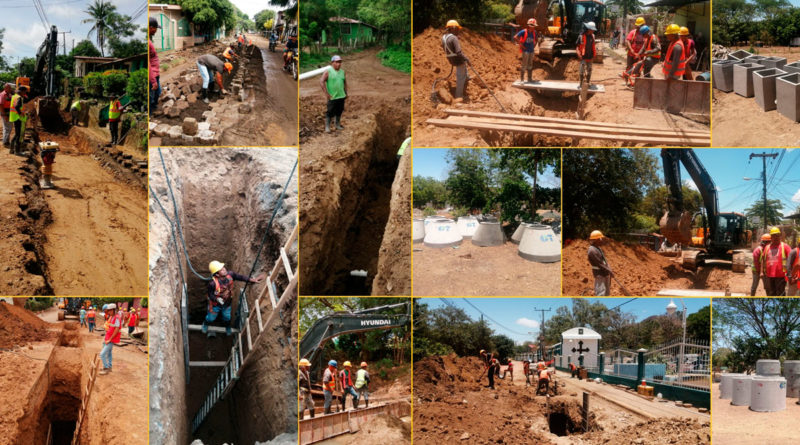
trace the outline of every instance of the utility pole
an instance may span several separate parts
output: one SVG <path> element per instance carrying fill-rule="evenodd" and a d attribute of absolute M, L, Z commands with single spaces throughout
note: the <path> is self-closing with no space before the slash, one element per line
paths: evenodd
<path fill-rule="evenodd" d="M 545 345 L 544 340 L 545 342 L 544 331 L 544 323 L 545 319 L 543 313 L 551 311 L 551 308 L 543 309 L 534 308 L 533 310 L 535 311 L 541 312 L 542 320 L 540 325 L 539 346 L 539 350 L 543 361 L 545 358 Z"/>
<path fill-rule="evenodd" d="M 767 189 L 766 166 L 766 158 L 775 158 L 779 155 L 776 153 L 771 154 L 763 153 L 759 154 L 751 153 L 749 159 L 758 158 L 762 158 L 762 171 L 763 193 L 764 217 L 763 225 L 766 232 L 768 226 L 767 217 L 768 213 L 767 206 Z"/>
<path fill-rule="evenodd" d="M 72 32 L 70 31 L 61 31 L 63 32 L 59 32 L 59 34 L 62 34 L 62 45 L 63 49 L 62 51 L 62 55 L 66 55 L 66 34 L 68 34 Z M 74 39 L 73 41 L 73 46 L 74 44 Z"/>

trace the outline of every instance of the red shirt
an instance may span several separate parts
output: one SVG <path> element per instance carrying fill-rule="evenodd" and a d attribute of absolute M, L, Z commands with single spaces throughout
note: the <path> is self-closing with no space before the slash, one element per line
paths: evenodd
<path fill-rule="evenodd" d="M 346 389 L 352 386 L 353 386 L 353 384 L 350 372 L 347 370 L 343 370 L 340 372 L 340 376 L 343 390 L 344 389 Z"/>
<path fill-rule="evenodd" d="M 3 91 L 1 92 L 0 93 L 0 107 L 2 107 L 3 111 L 7 113 L 9 112 L 11 105 L 11 98 L 13 95 L 12 93 L 8 93 L 4 91 Z"/>
<path fill-rule="evenodd" d="M 129 322 L 128 325 L 130 327 L 135 327 L 138 321 L 138 316 L 135 314 L 131 314 L 129 318 Z"/>
<path fill-rule="evenodd" d="M 636 55 L 643 46 L 644 44 L 644 36 L 638 32 L 638 28 L 635 28 L 629 32 L 626 38 L 627 41 L 631 42 L 631 46 L 633 50 L 633 54 L 629 50 L 628 54 L 632 55 Z"/>
<path fill-rule="evenodd" d="M 784 261 L 786 257 L 788 257 L 791 249 L 786 243 L 781 242 L 779 246 L 775 247 L 771 244 L 767 245 L 763 254 L 764 258 L 765 276 L 773 278 L 782 278 L 786 276 L 784 266 Z M 783 256 L 781 251 L 781 250 L 783 250 Z"/>
<path fill-rule="evenodd" d="M 149 46 L 149 80 L 151 85 L 155 83 L 157 78 L 160 74 L 160 64 L 158 56 L 152 40 L 148 40 Z"/>
<path fill-rule="evenodd" d="M 109 321 L 109 326 L 105 333 L 104 342 L 110 342 L 115 344 L 119 344 L 121 336 L 121 329 L 117 330 L 116 334 L 112 338 L 112 334 L 116 328 L 121 328 L 122 324 L 122 319 L 121 315 L 117 312 Z"/>

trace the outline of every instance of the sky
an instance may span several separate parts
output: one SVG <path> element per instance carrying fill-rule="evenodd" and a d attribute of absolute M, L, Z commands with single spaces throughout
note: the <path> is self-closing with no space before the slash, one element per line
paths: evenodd
<path fill-rule="evenodd" d="M 449 168 L 445 157 L 448 151 L 455 149 L 425 148 L 415 148 L 413 151 L 413 176 L 432 177 L 441 180 L 447 179 Z M 545 187 L 560 187 L 560 178 L 556 178 L 552 173 L 552 169 L 550 169 L 544 174 L 539 176 L 538 181 L 538 185 Z"/>
<path fill-rule="evenodd" d="M 261 11 L 266 9 L 270 9 L 276 11 L 280 10 L 280 7 L 270 5 L 269 0 L 230 0 L 236 7 L 243 12 L 248 15 L 251 20 L 254 18 L 255 14 Z"/>
<path fill-rule="evenodd" d="M 487 316 L 504 326 L 503 329 L 489 319 L 489 324 L 496 334 L 502 334 L 511 338 L 518 344 L 528 341 L 534 341 L 538 334 L 542 313 L 533 309 L 552 309 L 545 313 L 545 324 L 559 306 L 572 306 L 571 298 L 468 298 L 469 303 L 463 298 L 446 298 L 449 302 L 462 309 L 471 317 L 476 320 L 480 318 L 481 313 L 469 304 L 470 302 Z M 600 301 L 609 308 L 622 304 L 620 310 L 634 315 L 638 322 L 651 316 L 666 314 L 666 306 L 670 303 L 670 298 L 637 298 L 632 300 L 628 298 L 585 298 L 591 302 Z M 682 299 L 690 315 L 703 307 L 710 304 L 710 298 L 686 298 Z M 438 298 L 417 298 L 418 302 L 428 304 L 430 308 L 438 308 L 446 305 Z M 681 309 L 680 299 L 675 299 L 675 304 Z"/>
<path fill-rule="evenodd" d="M 6 19 L 0 28 L 5 28 L 2 53 L 8 63 L 18 63 L 22 57 L 35 57 L 36 52 L 48 33 L 49 27 L 44 26 L 37 13 L 32 0 L 0 0 L 0 10 Z M 72 31 L 65 35 L 59 34 L 59 45 L 61 49 L 65 39 L 67 53 L 72 49 L 73 43 L 77 45 L 82 40 L 87 39 L 87 35 L 92 26 L 90 23 L 82 24 L 82 20 L 87 19 L 88 15 L 84 12 L 93 1 L 87 0 L 41 0 L 45 13 L 50 24 L 56 26 L 59 32 Z M 126 15 L 132 15 L 145 4 L 146 0 L 112 0 L 113 5 L 117 6 L 117 12 Z M 135 21 L 143 27 L 147 22 L 146 12 L 138 17 Z M 137 38 L 144 39 L 144 32 L 136 34 Z M 91 41 L 96 45 L 96 36 L 92 33 Z M 59 54 L 63 53 L 60 48 Z"/>
<path fill-rule="evenodd" d="M 751 153 L 776 153 L 785 152 L 782 158 L 767 159 L 768 199 L 780 199 L 784 206 L 782 213 L 786 215 L 793 214 L 800 204 L 800 149 L 718 149 L 695 149 L 696 154 L 712 178 L 718 190 L 719 205 L 722 212 L 742 212 L 756 201 L 762 199 L 763 187 L 761 176 L 763 164 L 761 158 L 748 159 Z M 681 178 L 689 183 L 690 187 L 697 188 L 685 168 L 681 166 Z M 660 149 L 649 149 L 649 151 L 660 159 Z M 659 167 L 659 176 L 663 178 L 663 169 Z M 752 178 L 747 180 L 742 178 Z"/>

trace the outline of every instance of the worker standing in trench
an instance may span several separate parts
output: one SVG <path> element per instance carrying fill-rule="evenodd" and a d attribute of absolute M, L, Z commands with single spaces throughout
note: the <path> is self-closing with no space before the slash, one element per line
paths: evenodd
<path fill-rule="evenodd" d="M 90 306 L 88 311 L 87 314 L 87 321 L 89 333 L 92 333 L 94 330 L 96 318 L 96 315 L 94 306 Z"/>
<path fill-rule="evenodd" d="M 365 402 L 365 407 L 368 408 L 369 406 L 369 395 L 368 386 L 370 382 L 370 378 L 369 374 L 367 370 L 367 362 L 361 362 L 360 367 L 356 374 L 355 388 L 358 394 L 358 398 L 357 401 L 363 398 Z M 358 408 L 358 404 L 356 404 L 356 408 Z"/>
<path fill-rule="evenodd" d="M 139 318 L 137 312 L 136 314 L 136 309 L 132 308 L 131 307 L 129 319 L 127 324 L 128 328 L 128 337 L 131 338 L 138 324 Z"/>
<path fill-rule="evenodd" d="M 111 135 L 111 145 L 112 147 L 117 145 L 119 141 L 119 126 L 122 114 L 125 108 L 121 104 L 117 95 L 111 94 L 109 98 L 110 100 L 108 114 L 110 137 Z"/>
<path fill-rule="evenodd" d="M 769 233 L 764 233 L 761 238 L 760 245 L 756 247 L 753 252 L 753 264 L 751 267 L 752 273 L 751 296 L 755 296 L 759 282 L 762 276 L 761 269 L 761 263 L 760 258 L 765 246 L 770 243 L 771 239 Z M 766 291 L 766 282 L 762 283 Z"/>
<path fill-rule="evenodd" d="M 346 411 L 346 400 L 348 395 L 351 395 L 353 408 L 356 409 L 358 405 L 358 395 L 354 388 L 351 369 L 352 365 L 348 360 L 343 363 L 344 369 L 340 372 L 339 376 L 341 380 L 342 395 L 341 400 L 342 411 Z"/>
<path fill-rule="evenodd" d="M 207 283 L 208 308 L 208 312 L 202 326 L 202 332 L 208 335 L 209 338 L 216 335 L 212 332 L 208 332 L 208 323 L 214 322 L 221 313 L 226 332 L 229 337 L 232 333 L 230 324 L 231 316 L 231 309 L 233 298 L 233 285 L 234 281 L 240 281 L 252 283 L 260 283 L 265 277 L 264 273 L 255 278 L 250 277 L 237 274 L 226 269 L 225 264 L 218 261 L 211 261 L 209 264 L 209 270 L 212 275 L 212 279 Z"/>
<path fill-rule="evenodd" d="M 470 60 L 463 54 L 458 37 L 461 27 L 456 20 L 449 20 L 446 25 L 446 32 L 442 38 L 442 46 L 445 52 L 446 57 L 448 61 L 456 70 L 456 89 L 454 97 L 463 99 L 466 92 L 467 83 L 469 79 L 467 71 L 467 64 Z"/>
<path fill-rule="evenodd" d="M 590 246 L 588 250 L 588 259 L 591 266 L 593 275 L 595 280 L 594 285 L 594 292 L 595 296 L 608 296 L 610 293 L 610 281 L 613 274 L 610 268 L 603 252 L 600 246 L 606 243 L 606 239 L 600 230 L 596 230 L 590 233 Z"/>
<path fill-rule="evenodd" d="M 14 126 L 14 136 L 11 142 L 10 154 L 19 154 L 21 151 L 21 145 L 23 140 L 22 129 L 23 120 L 25 119 L 22 109 L 27 96 L 28 86 L 22 85 L 17 88 L 17 93 L 12 96 L 9 115 L 9 120 Z"/>
<path fill-rule="evenodd" d="M 536 45 L 538 45 L 542 39 L 536 30 L 537 23 L 534 18 L 530 18 L 527 22 L 527 28 L 520 31 L 515 35 L 515 39 L 519 44 L 520 52 L 522 55 L 520 73 L 520 81 L 524 81 L 525 72 L 527 72 L 528 83 L 532 81 L 532 74 L 535 50 Z"/>
<path fill-rule="evenodd" d="M 497 359 L 492 358 L 489 368 L 487 369 L 488 373 L 488 383 L 487 387 L 491 389 L 495 389 L 494 384 L 494 378 L 496 373 L 499 372 L 500 365 L 498 364 Z"/>
<path fill-rule="evenodd" d="M 320 81 L 320 85 L 327 98 L 327 108 L 325 118 L 325 133 L 331 133 L 331 120 L 334 120 L 336 130 L 343 130 L 344 128 L 340 123 L 341 116 L 344 110 L 345 102 L 347 95 L 347 83 L 344 69 L 342 69 L 342 58 L 335 54 L 331 59 L 331 63 L 328 69 L 322 75 Z"/>
<path fill-rule="evenodd" d="M 662 72 L 666 81 L 678 80 L 682 79 L 684 75 L 687 62 L 687 53 L 683 41 L 679 38 L 680 27 L 676 24 L 671 24 L 666 27 L 665 34 L 669 41 L 669 45 L 667 51 L 662 67 Z"/>
<path fill-rule="evenodd" d="M 312 394 L 311 382 L 309 373 L 310 363 L 307 359 L 304 358 L 299 361 L 299 383 L 301 403 L 299 413 L 300 419 L 304 418 L 305 409 L 308 409 L 311 418 L 315 418 L 315 409 Z"/>
<path fill-rule="evenodd" d="M 9 83 L 5 83 L 3 90 L 0 94 L 0 115 L 2 115 L 3 133 L 2 144 L 3 142 L 3 147 L 8 147 L 10 142 L 13 125 L 9 120 L 10 114 L 11 102 L 13 94 L 13 84 Z"/>
<path fill-rule="evenodd" d="M 107 374 L 112 371 L 112 351 L 114 344 L 119 345 L 120 341 L 122 324 L 122 315 L 116 312 L 116 305 L 112 303 L 105 306 L 105 319 L 108 320 L 108 327 L 105 332 L 105 336 L 103 342 L 103 346 L 100 353 L 100 357 L 103 364 L 103 369 L 99 372 L 101 376 Z"/>
<path fill-rule="evenodd" d="M 151 116 L 156 109 L 161 92 L 160 81 L 160 62 L 154 45 L 152 39 L 157 30 L 161 28 L 156 18 L 154 17 L 149 17 L 148 37 L 149 53 L 149 115 Z"/>

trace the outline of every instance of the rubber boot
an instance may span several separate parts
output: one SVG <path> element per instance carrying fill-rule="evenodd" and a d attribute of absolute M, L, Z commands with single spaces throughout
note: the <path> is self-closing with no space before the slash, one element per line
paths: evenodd
<path fill-rule="evenodd" d="M 204 321 L 201 328 L 202 333 L 207 334 L 208 332 L 208 326 L 206 322 Z"/>
<path fill-rule="evenodd" d="M 338 130 L 343 130 L 344 128 L 340 123 L 340 116 L 336 116 L 335 119 L 335 128 Z"/>
<path fill-rule="evenodd" d="M 520 69 L 520 81 L 523 82 L 524 82 L 524 71 L 525 73 L 524 69 Z"/>
<path fill-rule="evenodd" d="M 527 74 L 528 82 L 532 82 L 532 70 L 527 70 Z"/>
<path fill-rule="evenodd" d="M 368 408 L 369 406 L 369 401 L 367 398 L 365 401 L 365 407 Z"/>
<path fill-rule="evenodd" d="M 327 116 L 325 118 L 325 132 L 330 134 L 331 130 L 330 126 L 331 120 L 332 119 L 328 116 Z"/>
<path fill-rule="evenodd" d="M 230 326 L 226 326 L 226 336 L 230 336 L 232 335 L 232 331 Z"/>
<path fill-rule="evenodd" d="M 206 88 L 202 88 L 201 91 L 201 95 L 202 101 L 206 104 L 210 103 L 209 102 L 208 95 L 208 89 Z"/>
<path fill-rule="evenodd" d="M 52 175 L 44 175 L 42 179 L 40 184 L 41 188 L 46 189 L 50 189 L 54 188 L 54 186 L 52 182 Z"/>

